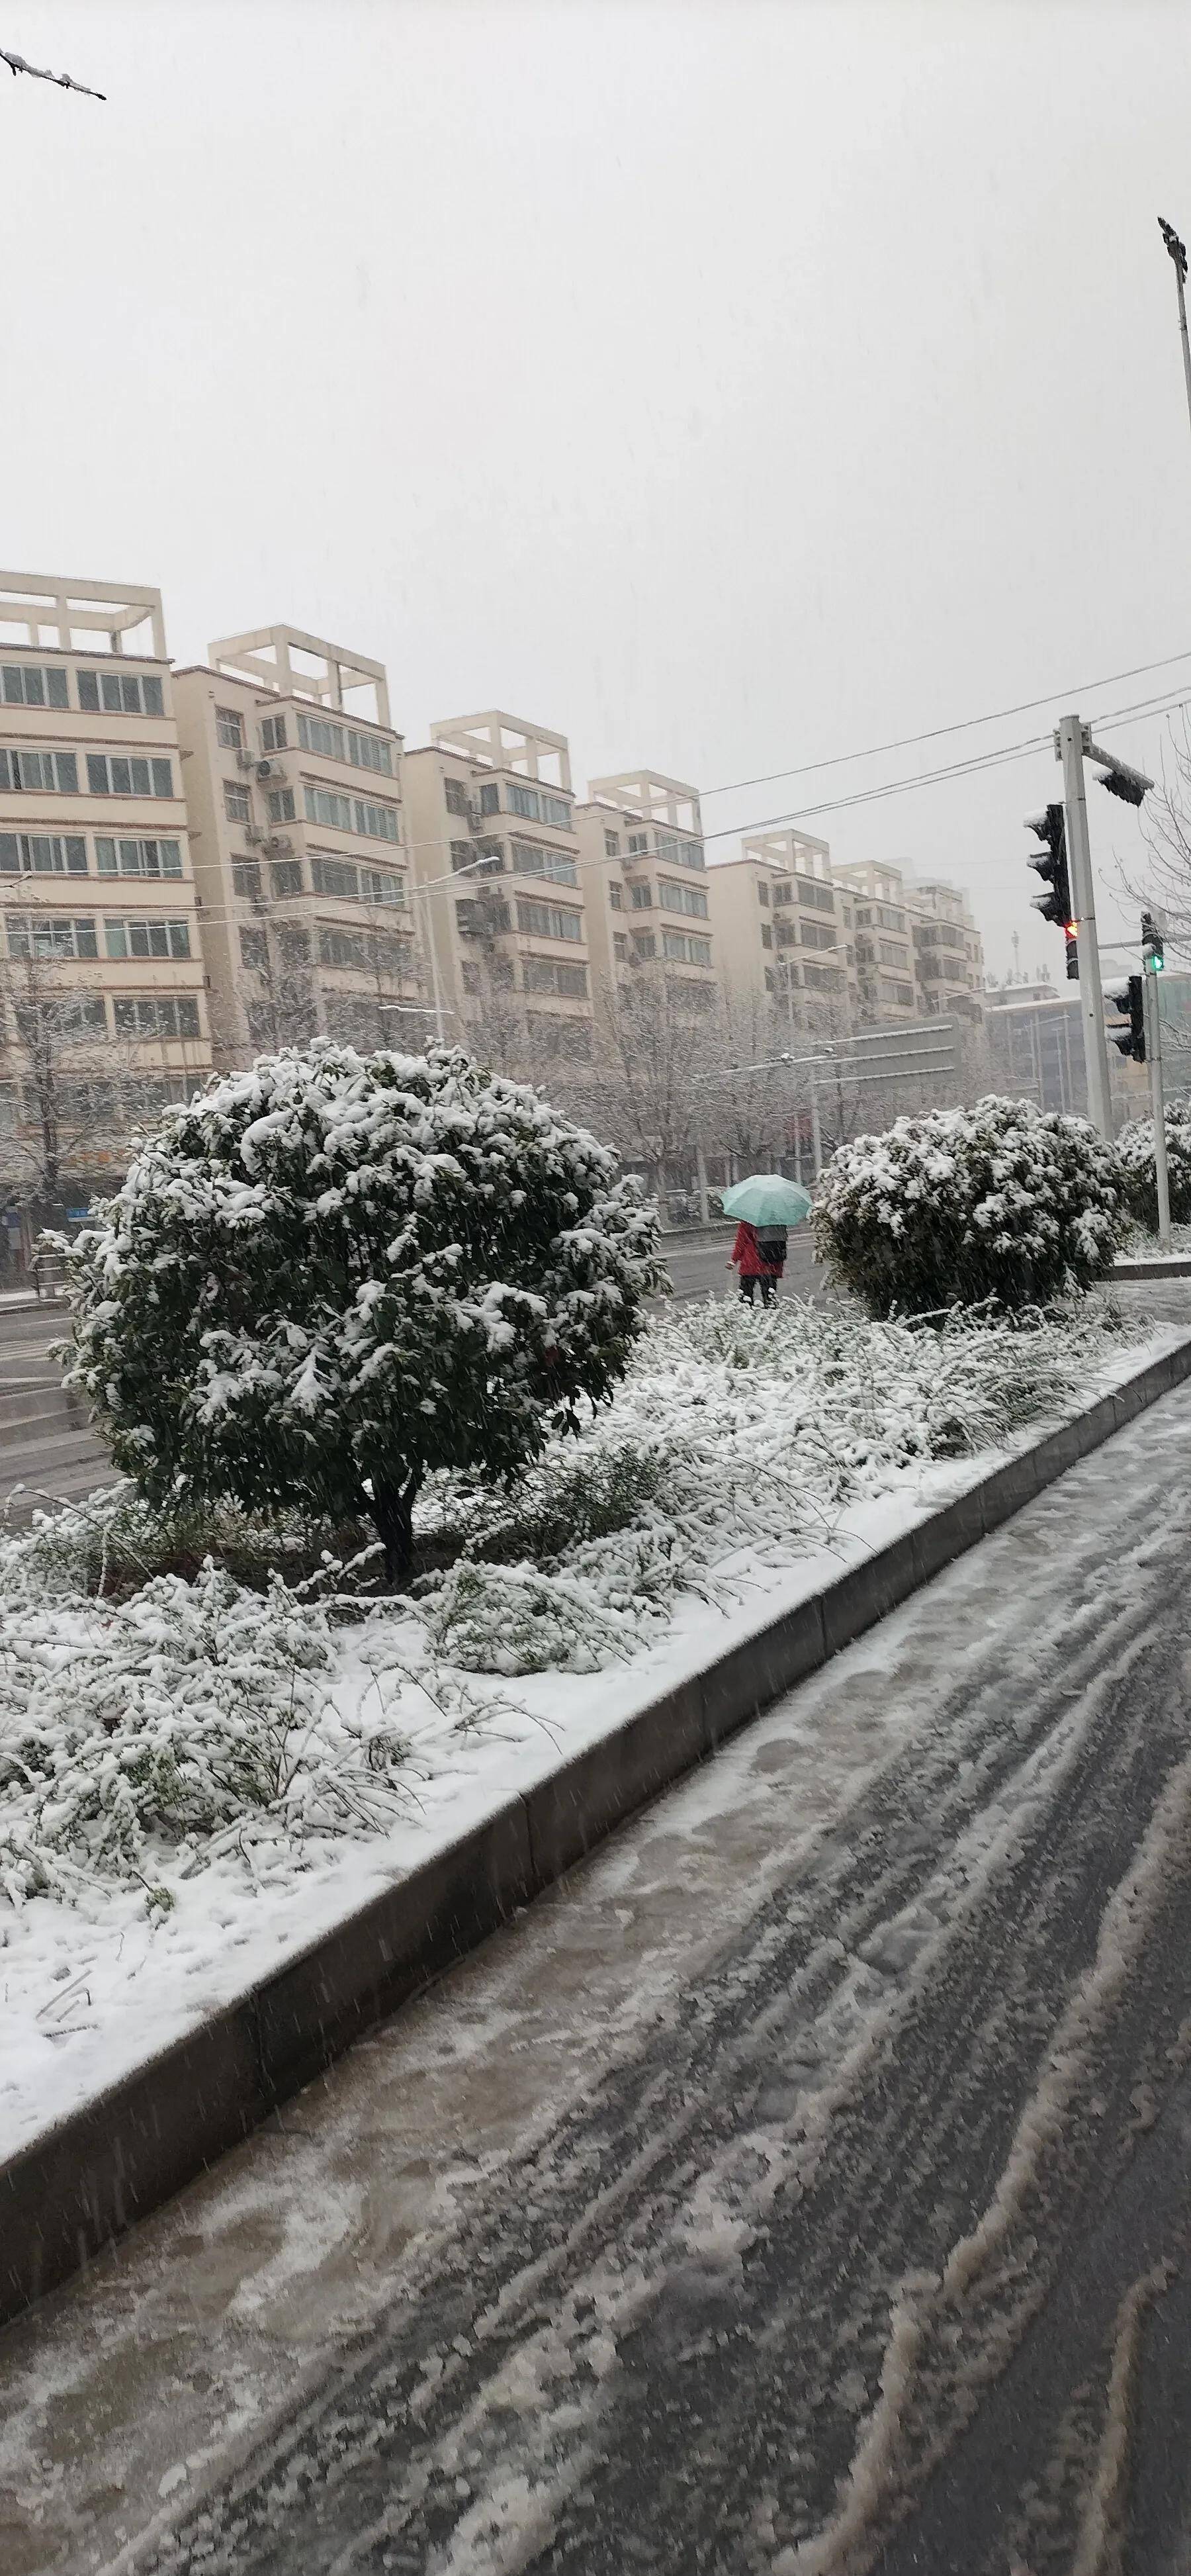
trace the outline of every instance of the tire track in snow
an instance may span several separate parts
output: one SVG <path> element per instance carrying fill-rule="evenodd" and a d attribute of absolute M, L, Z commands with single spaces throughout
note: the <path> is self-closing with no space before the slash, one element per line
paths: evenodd
<path fill-rule="evenodd" d="M 906 2273 L 937 2279 L 995 2194 L 1073 1988 L 1094 1962 L 1107 1899 L 1126 1876 L 1190 1740 L 1178 1638 L 1153 1636 L 1154 1606 L 1181 1586 L 1189 1494 L 1177 1479 L 1131 1513 L 1132 1546 L 1107 1575 L 1091 1536 L 1069 1565 L 1071 1601 L 1055 1602 L 1053 1571 L 994 1541 L 1022 1570 L 1023 1616 L 1038 1622 L 1027 1650 L 977 1643 L 928 1727 L 815 1843 L 677 2017 L 478 2198 L 457 2238 L 405 2267 L 394 2318 L 334 2372 L 330 2385 L 154 2558 L 159 2569 L 468 2571 L 770 2568 L 781 2551 L 819 2539 L 823 2568 L 861 2563 L 826 2539 L 890 2370 L 889 2327 Z M 1087 2088 L 1027 2289 L 1059 2260 L 1088 2189 L 1087 2155 L 1121 2159 L 1137 2124 L 1136 2085 L 1157 2082 L 1186 1997 L 1155 1970 L 1122 1995 L 1094 2096 Z M 976 2346 L 922 2380 L 958 2422 L 981 2360 L 1029 2323 L 1010 2295 L 1007 2310 L 975 2320 Z M 898 2422 L 895 2466 L 856 2546 L 870 2558 L 890 2503 L 912 2493 L 932 2463 L 912 2406 Z M 1191 1957 L 1191 1872 L 1176 1874 L 1170 1937 Z M 1041 1504 L 1014 1526 L 1019 1540 L 1049 1517 Z"/>

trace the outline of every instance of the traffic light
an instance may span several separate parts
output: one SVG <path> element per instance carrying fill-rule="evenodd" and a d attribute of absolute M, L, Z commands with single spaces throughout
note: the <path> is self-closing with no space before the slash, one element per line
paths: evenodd
<path fill-rule="evenodd" d="M 1141 921 L 1143 956 L 1146 967 L 1155 974 L 1164 971 L 1164 941 L 1162 932 L 1158 927 L 1152 914 L 1145 911 Z"/>
<path fill-rule="evenodd" d="M 1070 944 L 1074 941 L 1075 931 L 1068 874 L 1064 809 L 1061 803 L 1050 803 L 1041 815 L 1027 819 L 1025 828 L 1045 844 L 1045 855 L 1031 857 L 1027 864 L 1043 878 L 1045 891 L 1032 898 L 1032 908 L 1038 909 L 1044 920 L 1063 926 Z M 1072 970 L 1068 959 L 1068 974 Z"/>
<path fill-rule="evenodd" d="M 1106 999 L 1118 1018 L 1128 1024 L 1118 1030 L 1111 1031 L 1113 1042 L 1122 1054 L 1139 1063 L 1146 1061 L 1144 1025 L 1144 989 L 1142 975 L 1130 975 L 1126 986 L 1120 990 L 1106 995 Z"/>
<path fill-rule="evenodd" d="M 1078 950 L 1078 941 L 1073 929 L 1068 928 L 1066 939 L 1066 980 L 1079 982 Z"/>

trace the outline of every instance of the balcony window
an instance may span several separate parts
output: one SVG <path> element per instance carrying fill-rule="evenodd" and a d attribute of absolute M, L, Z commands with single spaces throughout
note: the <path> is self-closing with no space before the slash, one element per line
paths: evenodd
<path fill-rule="evenodd" d="M 267 797 L 267 811 L 268 819 L 273 825 L 295 820 L 295 800 L 293 790 L 287 787 L 279 790 L 270 791 Z"/>
<path fill-rule="evenodd" d="M 79 669 L 77 677 L 79 707 L 86 711 L 124 713 L 161 717 L 164 712 L 162 683 L 156 676 L 107 671 L 97 672 Z"/>
<path fill-rule="evenodd" d="M 285 715 L 281 714 L 263 719 L 260 726 L 260 738 L 262 750 L 267 754 L 275 753 L 287 749 L 287 728 Z"/>
<path fill-rule="evenodd" d="M 355 830 L 366 837 L 380 838 L 396 844 L 400 838 L 398 814 L 395 808 L 355 799 L 354 804 Z"/>
<path fill-rule="evenodd" d="M 66 669 L 17 664 L 0 667 L 0 697 L 4 704 L 65 710 L 68 705 Z"/>
<path fill-rule="evenodd" d="M 711 963 L 711 945 L 709 940 L 665 929 L 663 933 L 663 955 L 667 960 L 680 961 L 699 966 L 709 967 Z"/>
<path fill-rule="evenodd" d="M 648 850 L 648 834 L 642 831 L 628 833 L 626 840 L 626 850 L 631 857 L 646 854 Z"/>
<path fill-rule="evenodd" d="M 244 740 L 243 721 L 238 711 L 216 705 L 215 714 L 216 739 L 219 747 L 234 750 L 243 748 Z"/>
<path fill-rule="evenodd" d="M 647 909 L 652 908 L 653 899 L 652 890 L 648 882 L 637 882 L 630 887 L 630 904 L 632 909 Z"/>
<path fill-rule="evenodd" d="M 653 959 L 656 955 L 656 937 L 652 931 L 646 932 L 637 931 L 632 935 L 634 953 L 638 959 Z"/>
<path fill-rule="evenodd" d="M 548 959 L 527 956 L 523 965 L 523 989 L 527 992 L 541 993 L 548 992 L 564 998 L 587 998 L 587 968 Z"/>
<path fill-rule="evenodd" d="M 116 996 L 114 1004 L 116 1034 L 136 1038 L 197 1039 L 200 1035 L 198 999 L 190 996 Z"/>
<path fill-rule="evenodd" d="M 188 921 L 124 920 L 108 918 L 104 922 L 105 954 L 111 960 L 154 958 L 189 959 L 191 953 Z"/>
<path fill-rule="evenodd" d="M 3 832 L 0 836 L 0 874 L 87 874 L 86 844 L 83 835 L 31 835 Z"/>
<path fill-rule="evenodd" d="M 659 904 L 662 909 L 704 919 L 708 919 L 708 897 L 703 889 L 659 878 L 657 890 Z"/>
<path fill-rule="evenodd" d="M 241 962 L 244 967 L 251 970 L 268 969 L 268 946 L 266 933 L 262 930 L 241 927 L 239 934 L 239 943 Z"/>
<path fill-rule="evenodd" d="M 278 898 L 286 898 L 300 895 L 303 890 L 303 877 L 301 864 L 297 861 L 283 861 L 274 864 L 271 871 L 271 882 L 273 895 Z"/>
<path fill-rule="evenodd" d="M 834 949 L 837 945 L 835 928 L 804 920 L 800 925 L 802 942 L 805 947 L 815 949 Z M 899 958 L 893 962 L 901 963 L 903 961 Z"/>
<path fill-rule="evenodd" d="M 78 767 L 74 752 L 39 751 L 30 749 L 9 749 L 0 747 L 0 788 L 12 792 L 43 792 L 70 794 L 78 794 Z"/>
<path fill-rule="evenodd" d="M 325 828 L 335 828 L 349 833 L 352 827 L 351 800 L 345 795 L 306 783 L 304 787 L 305 814 L 307 821 L 319 824 Z"/>
<path fill-rule="evenodd" d="M 800 904 L 832 913 L 835 911 L 835 898 L 833 890 L 829 885 L 819 880 L 799 875 L 796 879 L 797 897 Z"/>
<path fill-rule="evenodd" d="M 655 834 L 655 847 L 657 855 L 663 861 L 701 869 L 705 866 L 705 854 L 701 842 L 681 838 L 676 834 L 658 830 Z"/>
<path fill-rule="evenodd" d="M 95 917 L 56 917 L 37 914 L 32 916 L 6 915 L 9 957 L 60 960 L 80 958 L 97 959 L 98 952 Z"/>
<path fill-rule="evenodd" d="M 262 899 L 261 869 L 257 863 L 240 861 L 233 863 L 232 871 L 233 889 L 236 896 L 242 900 L 258 902 Z"/>
<path fill-rule="evenodd" d="M 175 793 L 172 762 L 168 759 L 133 757 L 87 753 L 88 792 L 95 795 L 111 795 L 172 799 Z"/>
<path fill-rule="evenodd" d="M 485 781 L 480 786 L 479 802 L 481 814 L 486 815 L 500 811 L 500 798 L 499 781 Z"/>
<path fill-rule="evenodd" d="M 447 811 L 456 816 L 466 819 L 469 811 L 468 796 L 465 784 L 461 781 L 448 777 L 444 782 L 444 798 Z"/>
<path fill-rule="evenodd" d="M 575 859 L 567 852 L 513 837 L 509 846 L 513 873 L 533 875 L 546 878 L 553 882 L 574 887 L 578 885 L 578 874 Z"/>
<path fill-rule="evenodd" d="M 392 747 L 389 741 L 333 720 L 298 713 L 298 737 L 301 748 L 322 757 L 389 776 L 393 774 Z"/>
<path fill-rule="evenodd" d="M 517 927 L 523 935 L 578 942 L 583 939 L 583 914 L 570 908 L 519 899 L 517 903 Z"/>
<path fill-rule="evenodd" d="M 96 867 L 101 875 L 124 875 L 156 878 L 182 876 L 181 844 L 175 839 L 95 836 Z"/>

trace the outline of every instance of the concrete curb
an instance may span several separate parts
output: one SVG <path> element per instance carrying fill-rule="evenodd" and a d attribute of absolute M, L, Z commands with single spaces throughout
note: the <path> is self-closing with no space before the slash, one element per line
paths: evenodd
<path fill-rule="evenodd" d="M 69 2276 L 211 2163 L 343 2052 L 357 2035 L 389 2013 L 561 1875 L 630 1814 L 997 1527 L 1155 1400 L 1191 1376 L 1190 1336 L 937 1512 L 623 1723 L 393 1886 L 262 1983 L 0 2167 L 0 2322 L 9 2319 Z"/>
<path fill-rule="evenodd" d="M 1191 1276 L 1191 1256 L 1172 1254 L 1140 1258 L 1118 1257 L 1115 1262 L 1112 1277 L 1115 1281 L 1142 1282 Z"/>

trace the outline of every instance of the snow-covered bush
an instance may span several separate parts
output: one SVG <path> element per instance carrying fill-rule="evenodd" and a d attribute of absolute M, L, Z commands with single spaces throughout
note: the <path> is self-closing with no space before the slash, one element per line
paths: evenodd
<path fill-rule="evenodd" d="M 1030 1102 L 988 1096 L 972 1107 L 900 1119 L 885 1135 L 861 1137 L 837 1151 L 827 1169 L 812 1219 L 818 1250 L 874 1316 L 926 1314 L 957 1303 L 970 1307 L 991 1300 L 1007 1311 L 1039 1306 L 1072 1289 L 1085 1289 L 1109 1272 L 1127 1219 L 1117 1159 L 1087 1121 L 1042 1111 Z"/>
<path fill-rule="evenodd" d="M 70 1382 L 87 1394 L 117 1464 L 156 1505 L 229 1500 L 256 1512 L 296 1505 L 332 1523 L 367 1516 L 379 1530 L 393 1576 L 409 1563 L 412 1504 L 428 1472 L 447 1467 L 505 1479 L 540 1451 L 551 1429 L 574 1422 L 580 1401 L 608 1396 L 645 1321 L 643 1300 L 660 1282 L 655 1218 L 608 1149 L 555 1114 L 536 1092 L 481 1069 L 460 1051 L 370 1057 L 325 1042 L 260 1060 L 168 1114 L 112 1199 L 66 1256 L 74 1325 Z"/>
<path fill-rule="evenodd" d="M 1121 1130 L 1116 1141 L 1130 1213 L 1146 1228 L 1156 1233 L 1158 1221 L 1153 1119 L 1130 1120 Z M 1172 1222 L 1179 1224 L 1191 1221 L 1191 1101 L 1183 1100 L 1166 1104 L 1165 1131 Z"/>

